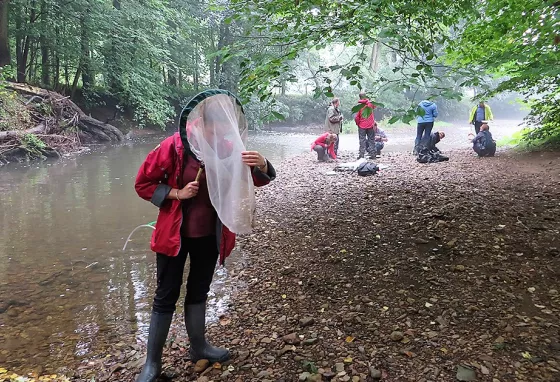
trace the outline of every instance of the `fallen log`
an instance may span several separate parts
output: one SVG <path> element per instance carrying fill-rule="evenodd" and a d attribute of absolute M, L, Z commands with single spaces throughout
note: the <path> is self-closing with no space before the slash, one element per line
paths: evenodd
<path fill-rule="evenodd" d="M 45 126 L 42 124 L 34 128 L 25 130 L 18 130 L 6 131 L 0 132 L 0 142 L 6 141 L 20 136 L 26 134 L 41 134 L 45 132 Z"/>
<path fill-rule="evenodd" d="M 62 119 L 71 121 L 81 130 L 85 130 L 94 140 L 97 138 L 101 141 L 105 142 L 109 141 L 116 142 L 124 141 L 124 134 L 117 128 L 112 125 L 100 121 L 87 115 L 72 101 L 68 97 L 64 96 L 59 93 L 36 87 L 25 84 L 6 82 L 6 88 L 17 92 L 23 95 L 30 96 L 30 100 L 39 98 L 44 102 L 50 102 L 53 104 L 55 111 Z M 11 134 L 5 134 L 6 136 Z M 0 140 L 2 139 L 0 134 Z"/>

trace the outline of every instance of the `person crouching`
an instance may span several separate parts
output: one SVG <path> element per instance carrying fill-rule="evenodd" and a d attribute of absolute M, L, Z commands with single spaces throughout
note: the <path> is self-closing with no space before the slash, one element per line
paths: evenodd
<path fill-rule="evenodd" d="M 337 139 L 337 135 L 330 133 L 324 133 L 315 140 L 311 146 L 311 150 L 317 152 L 318 157 L 318 161 L 324 162 L 332 159 L 336 159 L 335 146 Z"/>
<path fill-rule="evenodd" d="M 473 150 L 477 153 L 479 157 L 491 157 L 495 155 L 496 149 L 496 143 L 493 139 L 492 134 L 490 133 L 488 124 L 482 124 L 480 127 L 480 132 L 472 140 L 473 146 Z"/>

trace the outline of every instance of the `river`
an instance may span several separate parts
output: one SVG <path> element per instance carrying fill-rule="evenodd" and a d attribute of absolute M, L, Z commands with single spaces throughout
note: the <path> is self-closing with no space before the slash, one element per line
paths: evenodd
<path fill-rule="evenodd" d="M 137 170 L 147 153 L 159 143 L 161 136 L 150 136 L 138 141 L 116 146 L 98 146 L 87 154 L 55 162 L 33 163 L 29 165 L 10 165 L 0 170 L 0 366 L 21 373 L 33 371 L 41 373 L 63 371 L 90 357 L 102 354 L 107 344 L 123 341 L 146 341 L 152 295 L 155 285 L 154 255 L 149 250 L 150 229 L 138 230 L 125 252 L 122 248 L 125 240 L 135 226 L 155 220 L 158 209 L 137 197 L 133 185 Z M 271 134 L 250 135 L 248 149 L 261 151 L 272 163 L 278 163 L 285 158 L 308 151 L 314 136 L 302 134 Z M 210 316 L 214 320 L 226 309 L 230 291 L 237 286 L 227 284 L 227 270 L 222 268 L 217 273 L 212 289 Z M 385 151 L 410 151 L 413 131 L 393 132 Z M 467 127 L 447 128 L 448 136 L 441 148 L 466 147 Z M 357 135 L 342 135 L 340 150 L 356 150 Z M 497 135 L 505 135 L 518 128 L 512 123 L 506 123 Z"/>

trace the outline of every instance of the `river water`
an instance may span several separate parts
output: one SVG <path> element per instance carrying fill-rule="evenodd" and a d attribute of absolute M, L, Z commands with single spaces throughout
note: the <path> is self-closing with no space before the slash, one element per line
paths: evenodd
<path fill-rule="evenodd" d="M 158 144 L 163 136 L 151 136 L 138 141 L 117 146 L 96 147 L 88 154 L 55 162 L 12 165 L 0 169 L 0 366 L 18 372 L 57 372 L 103 352 L 105 344 L 123 341 L 145 342 L 149 319 L 152 295 L 155 285 L 154 255 L 149 250 L 150 229 L 138 230 L 126 251 L 121 250 L 125 239 L 135 226 L 155 220 L 158 209 L 137 197 L 133 185 L 137 170 L 148 152 Z M 260 151 L 275 164 L 286 158 L 308 151 L 314 136 L 302 134 L 258 134 L 250 137 L 248 148 Z M 219 269 L 212 288 L 210 316 L 213 320 L 226 309 L 230 291 L 237 286 L 228 285 L 227 270 Z M 406 151 L 411 149 L 412 130 L 392 133 L 386 151 Z M 467 127 L 457 127 L 449 132 L 442 148 L 466 146 Z M 357 135 L 343 135 L 341 139 L 340 150 L 357 150 Z M 513 123 L 507 123 L 496 131 L 498 136 L 510 133 L 518 127 Z"/>

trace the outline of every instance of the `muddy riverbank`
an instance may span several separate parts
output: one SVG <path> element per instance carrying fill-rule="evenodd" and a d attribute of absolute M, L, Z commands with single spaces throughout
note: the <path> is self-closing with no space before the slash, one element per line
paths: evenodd
<path fill-rule="evenodd" d="M 479 159 L 466 150 L 454 150 L 448 163 L 421 165 L 405 154 L 385 155 L 379 162 L 389 166 L 375 177 L 360 178 L 353 174 L 326 175 L 334 166 L 316 163 L 310 154 L 288 159 L 279 167 L 279 178 L 271 185 L 259 191 L 258 230 L 240 241 L 240 252 L 245 256 L 228 269 L 235 284 L 246 286 L 235 291 L 224 314 L 209 327 L 209 337 L 218 345 L 229 346 L 235 355 L 232 361 L 197 374 L 186 356 L 187 341 L 179 314 L 165 356 L 166 375 L 176 380 L 273 381 L 320 380 L 345 381 L 371 381 L 380 376 L 385 381 L 449 381 L 476 376 L 478 381 L 552 381 L 560 379 L 559 289 L 560 269 L 560 182 L 560 156 L 557 152 L 522 155 L 502 153 L 497 158 Z M 82 378 L 121 381 L 133 381 L 141 363 L 144 347 L 122 343 L 115 345 L 110 358 L 87 363 L 75 373 Z M 349 160 L 356 154 L 346 153 L 342 157 Z"/>

